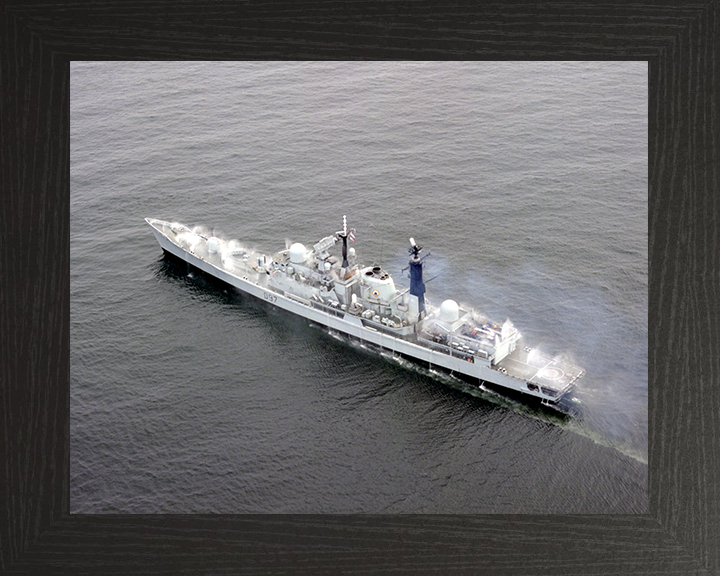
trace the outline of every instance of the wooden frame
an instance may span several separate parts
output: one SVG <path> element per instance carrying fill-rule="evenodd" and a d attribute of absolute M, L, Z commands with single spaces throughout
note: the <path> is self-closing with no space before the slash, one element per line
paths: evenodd
<path fill-rule="evenodd" d="M 685 3 L 652 2 L 588 4 L 577 2 L 462 4 L 331 2 L 309 6 L 294 3 L 150 1 L 136 5 L 106 0 L 90 3 L 41 5 L 13 0 L 0 5 L 0 188 L 3 197 L 0 218 L 0 572 L 91 574 L 183 573 L 224 574 L 458 573 L 539 574 L 720 574 L 720 353 L 720 206 L 718 185 L 720 172 L 720 13 L 717 0 Z M 649 307 L 650 515 L 622 516 L 69 516 L 69 148 L 69 61 L 102 59 L 333 58 L 418 59 L 620 59 L 649 61 L 649 205 L 650 303 Z"/>

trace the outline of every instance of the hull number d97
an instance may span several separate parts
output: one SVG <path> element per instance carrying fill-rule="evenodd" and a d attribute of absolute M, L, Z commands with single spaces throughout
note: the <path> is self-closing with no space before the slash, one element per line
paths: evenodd
<path fill-rule="evenodd" d="M 270 302 L 274 303 L 275 302 L 277 301 L 277 296 L 271 294 L 266 292 L 263 292 L 264 298 Z"/>

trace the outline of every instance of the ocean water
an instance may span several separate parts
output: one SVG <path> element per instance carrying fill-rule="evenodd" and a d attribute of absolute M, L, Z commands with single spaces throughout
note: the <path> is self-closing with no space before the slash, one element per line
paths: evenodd
<path fill-rule="evenodd" d="M 134 63 L 76 62 L 71 65 L 71 507 L 72 513 L 646 513 L 648 509 L 648 239 L 647 64 L 642 62 L 358 62 Z M 344 213 L 354 229 L 360 262 L 382 264 L 402 285 L 410 235 L 426 248 L 427 297 L 436 304 L 449 296 L 500 321 L 510 318 L 530 343 L 551 354 L 563 354 L 587 370 L 572 398 L 578 413 L 566 419 L 362 346 L 263 303 L 164 255 L 143 218 L 153 217 L 197 225 L 270 254 L 293 240 L 309 245 L 340 228 Z"/>

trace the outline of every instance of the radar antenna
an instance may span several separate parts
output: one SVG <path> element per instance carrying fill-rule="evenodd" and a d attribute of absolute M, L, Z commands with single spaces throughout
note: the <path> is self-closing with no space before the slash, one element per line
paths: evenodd
<path fill-rule="evenodd" d="M 410 237 L 409 239 L 411 247 L 408 250 L 409 254 L 417 258 L 419 254 L 422 249 L 422 246 L 418 245 L 415 241 L 413 237 Z"/>
<path fill-rule="evenodd" d="M 422 246 L 418 245 L 413 237 L 409 238 L 411 247 L 408 250 L 409 255 L 410 253 L 411 259 L 409 265 L 401 269 L 401 273 L 409 269 L 412 263 L 419 263 L 424 262 L 425 259 L 431 255 L 431 253 L 427 253 L 421 258 L 419 255 L 423 248 Z"/>

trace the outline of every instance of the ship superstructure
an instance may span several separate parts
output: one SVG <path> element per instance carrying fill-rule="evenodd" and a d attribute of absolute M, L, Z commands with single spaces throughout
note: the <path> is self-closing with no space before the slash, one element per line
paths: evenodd
<path fill-rule="evenodd" d="M 321 239 L 310 248 L 297 242 L 271 256 L 245 249 L 237 240 L 227 240 L 203 234 L 182 224 L 146 218 L 163 250 L 251 295 L 337 331 L 388 350 L 395 354 L 462 375 L 481 385 L 485 383 L 523 393 L 539 399 L 546 404 L 555 404 L 573 388 L 584 371 L 558 358 L 552 358 L 523 344 L 522 336 L 509 320 L 502 323 L 495 322 L 471 310 L 462 309 L 455 300 L 446 300 L 436 307 L 425 297 L 422 249 L 411 237 L 409 252 L 410 288 L 397 287 L 391 275 L 379 266 L 360 266 L 354 247 L 348 248 L 348 240 L 354 241 L 354 230 L 347 227 L 347 219 L 343 215 L 343 229 Z M 331 253 L 337 242 L 341 242 L 341 252 L 338 256 Z"/>

